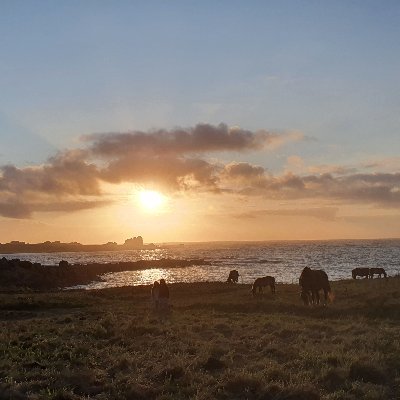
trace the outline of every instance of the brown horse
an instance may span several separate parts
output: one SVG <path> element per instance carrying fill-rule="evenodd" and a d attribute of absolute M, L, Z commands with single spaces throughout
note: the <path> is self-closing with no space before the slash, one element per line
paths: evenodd
<path fill-rule="evenodd" d="M 271 293 L 275 293 L 275 278 L 271 276 L 266 276 L 261 278 L 257 278 L 254 282 L 251 290 L 253 294 L 253 296 L 256 295 L 257 287 L 258 289 L 258 293 L 262 293 L 263 291 L 263 287 L 270 286 L 271 292 Z"/>
<path fill-rule="evenodd" d="M 327 274 L 322 270 L 313 270 L 308 267 L 305 267 L 302 272 L 299 279 L 299 284 L 301 287 L 301 298 L 305 305 L 314 304 L 319 304 L 320 301 L 319 290 L 323 289 L 324 293 L 325 304 L 328 299 L 328 297 L 331 293 L 331 289 L 328 278 Z"/>
<path fill-rule="evenodd" d="M 376 274 L 381 278 L 382 274 L 385 278 L 387 277 L 386 270 L 385 272 L 384 268 L 370 268 L 369 271 L 369 276 L 371 279 L 375 276 L 373 275 Z"/>
<path fill-rule="evenodd" d="M 239 274 L 237 270 L 231 270 L 228 277 L 227 282 L 230 283 L 236 283 L 238 282 Z"/>
<path fill-rule="evenodd" d="M 356 279 L 357 276 L 364 277 L 367 279 L 370 277 L 370 269 L 368 268 L 356 268 L 352 270 L 352 278 L 355 279 Z"/>

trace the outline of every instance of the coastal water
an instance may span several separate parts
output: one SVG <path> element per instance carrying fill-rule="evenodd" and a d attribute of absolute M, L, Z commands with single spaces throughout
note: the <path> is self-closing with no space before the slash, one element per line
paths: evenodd
<path fill-rule="evenodd" d="M 163 277 L 169 282 L 225 281 L 230 270 L 237 269 L 240 274 L 239 283 L 252 283 L 256 277 L 267 275 L 275 276 L 277 282 L 284 283 L 297 282 L 302 269 L 306 266 L 317 269 L 324 269 L 331 280 L 351 279 L 351 270 L 356 267 L 384 267 L 389 276 L 398 275 L 400 271 L 400 239 L 390 240 L 351 240 L 329 241 L 295 241 L 220 243 L 187 244 L 183 246 L 152 250 L 137 250 L 109 252 L 55 253 L 19 254 L 3 255 L 7 258 L 18 258 L 47 265 L 56 265 L 63 259 L 73 264 L 104 263 L 127 261 L 134 261 L 142 259 L 153 260 L 164 258 L 187 259 L 204 259 L 212 264 L 179 268 L 151 269 L 104 274 L 101 282 L 94 282 L 83 287 L 92 289 L 119 286 L 148 284 Z"/>

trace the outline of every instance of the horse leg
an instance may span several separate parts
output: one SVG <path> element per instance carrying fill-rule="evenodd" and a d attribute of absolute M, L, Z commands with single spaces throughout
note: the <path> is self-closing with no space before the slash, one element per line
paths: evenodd
<path fill-rule="evenodd" d="M 302 292 L 301 290 L 300 296 L 305 306 L 308 306 L 310 302 L 310 300 L 308 292 L 306 292 L 306 291 L 302 289 Z"/>
<path fill-rule="evenodd" d="M 320 303 L 320 299 L 319 292 L 320 291 L 316 290 L 315 291 L 316 304 L 319 304 Z"/>
<path fill-rule="evenodd" d="M 310 299 L 309 304 L 314 304 L 315 300 L 315 295 L 313 290 L 310 290 L 308 294 L 308 296 Z"/>
<path fill-rule="evenodd" d="M 324 302 L 325 306 L 327 304 L 328 296 L 328 291 L 325 287 L 323 290 L 324 290 L 324 294 L 325 304 Z"/>
<path fill-rule="evenodd" d="M 306 305 L 308 306 L 312 304 L 313 302 L 312 293 L 308 291 L 305 292 L 305 297 Z"/>

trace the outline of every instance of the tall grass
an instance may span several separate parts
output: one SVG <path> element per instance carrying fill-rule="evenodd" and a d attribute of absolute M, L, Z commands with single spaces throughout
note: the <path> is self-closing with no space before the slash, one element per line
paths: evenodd
<path fill-rule="evenodd" d="M 294 285 L 277 285 L 277 293 L 252 297 L 249 285 L 232 285 L 221 283 L 176 284 L 170 286 L 172 310 L 165 320 L 151 308 L 148 287 L 120 288 L 97 291 L 80 291 L 41 293 L 27 292 L 0 294 L 0 398 L 11 399 L 268 399 L 274 400 L 317 399 L 396 399 L 400 390 L 400 278 L 365 281 L 343 281 L 332 284 L 336 299 L 326 307 L 305 307 L 301 304 L 298 287 Z"/>

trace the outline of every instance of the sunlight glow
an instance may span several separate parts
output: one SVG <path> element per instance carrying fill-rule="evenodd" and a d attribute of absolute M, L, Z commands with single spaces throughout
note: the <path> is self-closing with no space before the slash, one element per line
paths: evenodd
<path fill-rule="evenodd" d="M 139 192 L 139 197 L 140 203 L 142 207 L 149 211 L 155 211 L 159 210 L 164 203 L 165 201 L 165 197 L 160 193 L 156 191 L 146 190 L 141 190 L 143 191 Z"/>

